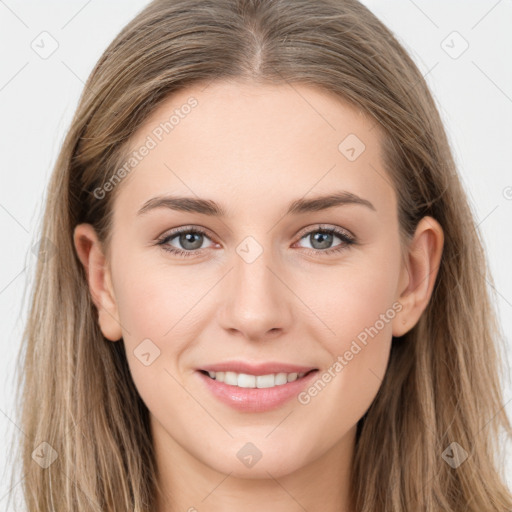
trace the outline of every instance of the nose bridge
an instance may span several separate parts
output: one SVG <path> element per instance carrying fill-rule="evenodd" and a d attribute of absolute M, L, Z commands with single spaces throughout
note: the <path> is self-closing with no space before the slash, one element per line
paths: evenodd
<path fill-rule="evenodd" d="M 233 269 L 227 281 L 226 299 L 223 304 L 221 315 L 223 327 L 229 330 L 239 331 L 249 338 L 256 339 L 265 337 L 270 331 L 283 330 L 288 330 L 288 324 L 291 320 L 289 297 L 286 297 L 286 288 L 274 274 L 279 263 L 272 260 L 272 250 L 262 245 L 253 236 L 248 236 L 238 244 L 233 255 Z"/>
<path fill-rule="evenodd" d="M 236 248 L 236 256 L 234 259 L 233 291 L 239 305 L 244 305 L 252 308 L 257 305 L 262 312 L 265 305 L 269 305 L 279 291 L 275 289 L 279 283 L 275 283 L 275 278 L 268 267 L 272 267 L 272 250 L 268 247 L 263 247 L 253 236 L 247 236 Z"/>
<path fill-rule="evenodd" d="M 235 293 L 244 293 L 238 298 L 245 301 L 249 298 L 259 298 L 259 294 L 264 294 L 269 296 L 273 296 L 272 289 L 277 284 L 271 281 L 272 274 L 269 269 L 272 265 L 271 250 L 267 248 L 266 250 L 251 237 L 250 239 L 243 242 L 237 247 L 236 251 L 237 255 L 234 259 L 235 270 L 233 278 L 234 280 Z"/>

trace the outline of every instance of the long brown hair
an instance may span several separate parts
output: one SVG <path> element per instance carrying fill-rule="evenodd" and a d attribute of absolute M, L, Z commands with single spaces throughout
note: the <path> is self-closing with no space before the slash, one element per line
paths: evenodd
<path fill-rule="evenodd" d="M 503 337 L 493 308 L 489 276 L 483 245 L 458 176 L 440 116 L 422 74 L 391 32 L 366 8 L 355 0 L 159 0 L 152 2 L 125 27 L 106 50 L 89 77 L 51 178 L 40 235 L 57 249 L 49 258 L 39 258 L 20 358 L 19 393 L 19 422 L 26 436 L 19 442 L 24 495 L 28 512 L 73 511 L 153 511 L 157 478 L 147 410 L 131 379 L 122 343 L 110 343 L 101 333 L 83 268 L 73 247 L 73 229 L 80 222 L 90 222 L 108 247 L 113 199 L 117 189 L 99 201 L 93 192 L 107 183 L 119 167 L 127 142 L 145 119 L 172 93 L 191 84 L 219 79 L 244 79 L 259 83 L 299 83 L 320 86 L 368 113 L 384 132 L 383 157 L 397 193 L 401 235 L 411 237 L 421 217 L 430 215 L 440 223 L 445 233 L 444 251 L 431 300 L 416 326 L 405 335 L 393 340 L 388 369 L 375 400 L 358 424 L 351 488 L 354 506 L 358 512 L 463 511 L 511 511 L 512 497 L 503 480 L 503 468 L 498 469 L 498 437 L 502 431 L 510 438 L 512 429 L 503 407 L 499 358 Z M 446 462 L 446 449 L 453 459 L 454 441 L 469 455 L 456 469 Z M 49 462 L 56 453 L 57 459 L 44 468 L 33 459 L 34 450 Z"/>

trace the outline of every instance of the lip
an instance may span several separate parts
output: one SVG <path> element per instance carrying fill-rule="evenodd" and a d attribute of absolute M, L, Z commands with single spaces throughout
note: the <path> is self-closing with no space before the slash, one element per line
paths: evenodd
<path fill-rule="evenodd" d="M 280 407 L 298 395 L 311 381 L 318 374 L 318 370 L 310 373 L 297 380 L 282 385 L 278 385 L 271 388 L 243 388 L 219 382 L 198 370 L 196 373 L 207 389 L 217 399 L 222 403 L 242 412 L 250 412 L 254 413 L 270 411 Z M 307 367 L 295 367 L 293 368 L 298 368 L 307 370 Z M 293 374 L 296 370 L 284 372 Z M 262 376 L 266 373 L 258 373 Z M 277 372 L 267 372 L 270 373 L 279 373 Z M 203 370 L 207 371 L 205 367 Z"/>
<path fill-rule="evenodd" d="M 302 366 L 279 362 L 273 362 L 251 363 L 243 361 L 227 361 L 225 362 L 198 367 L 197 370 L 201 370 L 214 372 L 221 371 L 229 371 L 237 373 L 242 373 L 257 376 L 280 373 L 306 373 L 317 368 L 310 366 Z"/>

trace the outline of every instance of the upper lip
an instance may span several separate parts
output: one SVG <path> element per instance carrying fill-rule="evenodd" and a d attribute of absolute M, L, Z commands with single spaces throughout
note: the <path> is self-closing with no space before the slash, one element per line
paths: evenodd
<path fill-rule="evenodd" d="M 227 361 L 225 362 L 202 366 L 199 370 L 203 370 L 209 372 L 229 371 L 237 373 L 241 373 L 258 376 L 271 374 L 284 373 L 306 373 L 317 368 L 310 366 L 305 366 L 279 362 L 272 362 L 252 363 L 241 361 Z"/>

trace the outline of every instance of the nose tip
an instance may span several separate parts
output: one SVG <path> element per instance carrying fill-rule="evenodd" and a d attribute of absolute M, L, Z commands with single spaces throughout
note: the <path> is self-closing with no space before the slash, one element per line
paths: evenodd
<path fill-rule="evenodd" d="M 250 255 L 252 257 L 237 256 L 233 270 L 226 278 L 222 293 L 225 298 L 221 303 L 219 310 L 220 321 L 223 328 L 232 334 L 237 333 L 251 340 L 260 340 L 272 338 L 289 329 L 292 317 L 288 298 L 289 292 L 271 269 L 269 265 L 268 257 L 263 251 L 255 258 L 256 246 L 250 241 L 246 241 L 244 256 Z"/>

